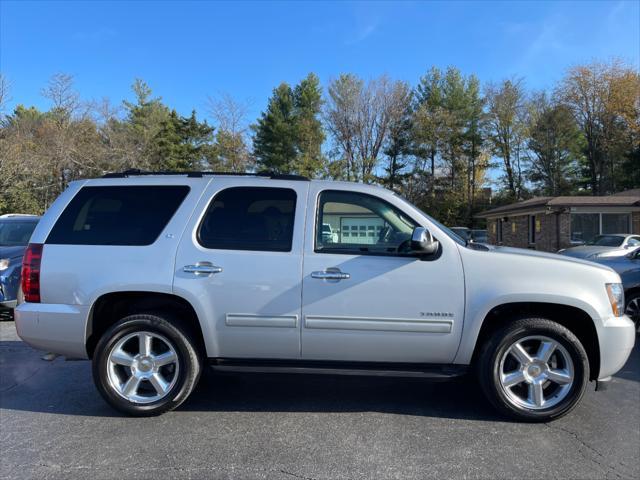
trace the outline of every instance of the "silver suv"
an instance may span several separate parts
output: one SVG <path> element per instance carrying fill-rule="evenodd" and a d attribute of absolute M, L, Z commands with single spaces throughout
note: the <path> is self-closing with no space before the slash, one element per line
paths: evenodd
<path fill-rule="evenodd" d="M 352 183 L 315 181 L 293 176 L 196 173 L 167 175 L 133 171 L 73 183 L 55 202 L 37 226 L 23 260 L 22 287 L 25 301 L 16 308 L 17 333 L 32 346 L 72 357 L 92 358 L 94 383 L 108 404 L 131 415 L 155 415 L 179 406 L 192 391 L 205 364 L 219 370 L 413 376 L 440 379 L 474 373 L 489 400 L 502 412 L 524 421 L 544 421 L 562 416 L 578 404 L 590 380 L 601 386 L 626 362 L 636 339 L 633 323 L 623 314 L 624 297 L 618 274 L 608 267 L 551 254 L 467 243 L 398 195 L 378 187 Z"/>

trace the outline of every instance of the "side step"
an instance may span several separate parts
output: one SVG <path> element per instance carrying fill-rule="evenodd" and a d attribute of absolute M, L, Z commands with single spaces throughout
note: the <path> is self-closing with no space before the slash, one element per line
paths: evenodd
<path fill-rule="evenodd" d="M 239 359 L 215 358 L 209 360 L 211 366 L 214 370 L 222 372 L 267 373 L 287 373 L 342 375 L 427 378 L 433 380 L 447 380 L 465 375 L 469 370 L 469 366 L 465 365 L 441 364 L 382 363 L 376 362 L 347 362 L 325 361 L 278 360 L 266 359 Z"/>

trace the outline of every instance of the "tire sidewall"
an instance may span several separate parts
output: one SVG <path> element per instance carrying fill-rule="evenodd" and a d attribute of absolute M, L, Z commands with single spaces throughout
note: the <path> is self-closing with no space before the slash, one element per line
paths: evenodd
<path fill-rule="evenodd" d="M 497 343 L 489 357 L 489 368 L 485 368 L 486 375 L 484 381 L 489 381 L 491 387 L 488 393 L 489 399 L 503 412 L 518 419 L 528 421 L 544 421 L 563 416 L 574 408 L 583 396 L 589 377 L 589 365 L 587 355 L 582 345 L 576 337 L 567 329 L 558 324 L 542 319 L 526 319 L 511 327 L 503 330 Z M 546 336 L 561 344 L 569 354 L 573 363 L 574 373 L 574 382 L 565 398 L 558 404 L 550 408 L 539 410 L 530 409 L 514 404 L 502 387 L 501 381 L 500 360 L 507 350 L 517 341 L 530 336 Z"/>
<path fill-rule="evenodd" d="M 115 324 L 103 335 L 98 343 L 93 357 L 92 368 L 94 381 L 100 393 L 111 406 L 126 414 L 143 416 L 160 414 L 177 406 L 184 401 L 191 391 L 195 382 L 194 377 L 199 375 L 198 363 L 193 361 L 193 348 L 188 337 L 166 320 L 158 316 L 147 314 L 127 316 Z M 126 335 L 140 331 L 147 331 L 161 335 L 169 342 L 176 352 L 179 364 L 177 380 L 169 393 L 163 398 L 151 403 L 140 404 L 128 401 L 115 392 L 109 383 L 108 374 L 108 354 L 117 342 Z"/>
<path fill-rule="evenodd" d="M 640 292 L 635 292 L 630 295 L 626 300 L 625 307 L 625 313 L 627 309 L 629 304 L 634 300 L 640 299 Z M 635 319 L 632 318 L 636 327 L 636 330 L 640 330 L 640 319 L 637 318 Z"/>

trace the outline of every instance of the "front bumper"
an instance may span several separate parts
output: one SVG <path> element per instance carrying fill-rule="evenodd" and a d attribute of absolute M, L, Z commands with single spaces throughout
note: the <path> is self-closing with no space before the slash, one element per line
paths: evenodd
<path fill-rule="evenodd" d="M 39 349 L 73 358 L 88 358 L 85 345 L 86 326 L 90 308 L 86 306 L 36 303 L 21 303 L 14 311 L 16 329 L 20 338 L 33 347 Z"/>
<path fill-rule="evenodd" d="M 612 316 L 605 320 L 598 332 L 599 345 L 600 349 L 600 368 L 598 376 L 598 380 L 607 380 L 607 378 L 619 371 L 624 365 L 629 357 L 634 346 L 636 334 L 636 329 L 633 321 L 626 316 L 616 317 Z"/>

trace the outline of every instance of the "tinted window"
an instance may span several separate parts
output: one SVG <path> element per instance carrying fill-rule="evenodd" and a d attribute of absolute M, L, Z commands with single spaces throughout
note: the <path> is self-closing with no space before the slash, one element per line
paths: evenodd
<path fill-rule="evenodd" d="M 640 237 L 630 237 L 628 241 L 628 245 L 633 247 L 638 246 L 640 246 Z"/>
<path fill-rule="evenodd" d="M 61 215 L 51 232 L 46 243 L 51 244 L 96 245 L 126 245 L 133 246 L 150 245 L 155 241 L 180 205 L 189 191 L 189 186 L 115 186 L 113 187 L 83 187 L 73 199 Z"/>
<path fill-rule="evenodd" d="M 335 253 L 364 254 L 368 253 L 387 254 L 394 254 L 399 252 L 399 247 L 410 240 L 413 230 L 418 225 L 393 206 L 379 198 L 370 195 L 353 192 L 335 191 L 326 191 L 321 194 L 316 226 L 316 252 Z"/>
<path fill-rule="evenodd" d="M 296 192 L 290 189 L 259 187 L 233 187 L 222 191 L 213 199 L 201 224 L 198 234 L 199 243 L 206 248 L 216 249 L 270 251 L 290 251 L 292 246 L 296 199 Z"/>
<path fill-rule="evenodd" d="M 37 221 L 29 220 L 18 220 L 20 221 L 12 220 L 5 221 L 0 221 L 0 246 L 20 246 L 27 245 L 33 231 L 37 225 Z"/>
<path fill-rule="evenodd" d="M 616 236 L 604 235 L 600 235 L 595 237 L 594 241 L 591 243 L 594 245 L 600 246 L 617 247 L 621 246 L 624 240 L 624 237 Z"/>

